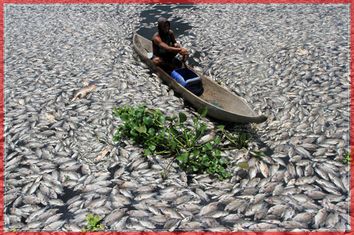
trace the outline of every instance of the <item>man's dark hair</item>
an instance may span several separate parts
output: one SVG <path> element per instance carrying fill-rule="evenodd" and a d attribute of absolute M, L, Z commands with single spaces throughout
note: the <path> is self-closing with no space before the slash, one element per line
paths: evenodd
<path fill-rule="evenodd" d="M 166 18 L 162 17 L 161 16 L 158 20 L 158 31 L 160 36 L 164 34 L 163 30 L 162 29 L 166 23 L 169 25 L 170 28 L 170 23 Z"/>

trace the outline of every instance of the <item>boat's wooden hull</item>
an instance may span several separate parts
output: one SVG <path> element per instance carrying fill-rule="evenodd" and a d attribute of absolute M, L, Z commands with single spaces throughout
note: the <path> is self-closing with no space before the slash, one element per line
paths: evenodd
<path fill-rule="evenodd" d="M 198 75 L 202 80 L 204 89 L 204 93 L 200 96 L 195 95 L 175 81 L 172 77 L 159 67 L 154 65 L 151 60 L 147 57 L 147 53 L 152 51 L 152 45 L 151 41 L 137 34 L 134 34 L 133 39 L 133 45 L 134 49 L 141 59 L 144 62 L 169 86 L 176 92 L 182 96 L 182 98 L 188 102 L 198 110 L 200 108 L 206 107 L 208 111 L 207 115 L 221 121 L 237 123 L 259 123 L 264 122 L 267 118 L 262 115 L 257 115 L 242 98 L 233 94 L 210 79 L 194 70 L 190 67 L 187 67 Z"/>

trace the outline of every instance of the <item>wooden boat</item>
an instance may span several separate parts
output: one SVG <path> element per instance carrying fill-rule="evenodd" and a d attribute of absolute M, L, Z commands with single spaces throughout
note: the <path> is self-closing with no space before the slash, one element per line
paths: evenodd
<path fill-rule="evenodd" d="M 226 122 L 241 123 L 259 123 L 264 122 L 267 118 L 262 115 L 257 115 L 250 107 L 243 98 L 232 93 L 205 76 L 197 72 L 187 65 L 187 67 L 201 78 L 204 90 L 203 94 L 201 96 L 197 96 L 175 81 L 171 76 L 158 66 L 154 65 L 148 55 L 152 53 L 152 41 L 136 33 L 133 35 L 133 48 L 142 60 L 144 62 L 149 66 L 152 71 L 156 72 L 159 77 L 176 92 L 179 94 L 197 110 L 201 108 L 206 107 L 208 111 L 207 116 Z"/>

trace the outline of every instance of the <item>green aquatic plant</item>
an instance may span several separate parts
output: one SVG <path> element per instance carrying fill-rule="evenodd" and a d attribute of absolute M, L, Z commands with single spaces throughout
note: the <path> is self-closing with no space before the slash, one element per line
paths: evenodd
<path fill-rule="evenodd" d="M 343 163 L 346 164 L 350 164 L 351 160 L 351 157 L 349 151 L 345 153 L 343 157 Z"/>
<path fill-rule="evenodd" d="M 113 138 L 117 143 L 124 138 L 132 139 L 133 143 L 143 147 L 145 156 L 158 154 L 172 157 L 171 163 L 176 159 L 180 167 L 188 173 L 202 173 L 206 172 L 222 179 L 228 178 L 232 175 L 227 171 L 228 161 L 222 155 L 222 150 L 240 148 L 247 148 L 249 136 L 245 134 L 233 134 L 226 130 L 224 126 L 220 125 L 208 134 L 207 125 L 202 121 L 202 117 L 205 117 L 207 113 L 206 109 L 199 110 L 200 115 L 193 118 L 191 122 L 187 126 L 187 116 L 182 112 L 174 116 L 166 116 L 158 109 L 149 109 L 144 106 L 132 107 L 126 106 L 113 109 L 114 116 L 119 117 L 124 123 L 118 126 Z M 167 174 L 164 171 L 161 175 L 165 178 Z M 171 164 L 165 169 L 167 171 Z"/>
<path fill-rule="evenodd" d="M 83 230 L 83 232 L 91 232 L 100 231 L 104 230 L 104 225 L 100 223 L 102 219 L 101 220 L 100 216 L 92 214 L 88 214 L 86 217 L 86 221 L 87 225 L 86 226 Z"/>

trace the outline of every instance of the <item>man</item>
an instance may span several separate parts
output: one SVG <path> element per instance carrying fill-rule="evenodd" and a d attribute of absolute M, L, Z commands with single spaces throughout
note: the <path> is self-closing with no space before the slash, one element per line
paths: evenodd
<path fill-rule="evenodd" d="M 188 50 L 182 47 L 176 42 L 175 37 L 173 32 L 170 28 L 170 22 L 166 18 L 160 17 L 158 20 L 158 32 L 154 35 L 152 39 L 153 45 L 153 56 L 152 60 L 154 64 L 162 67 L 168 70 L 173 70 L 173 66 L 181 66 L 181 62 L 174 57 L 178 54 L 182 55 L 182 62 L 186 61 L 188 57 Z"/>

